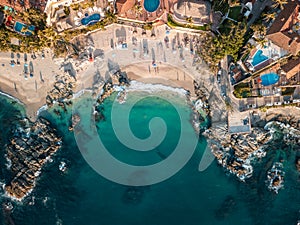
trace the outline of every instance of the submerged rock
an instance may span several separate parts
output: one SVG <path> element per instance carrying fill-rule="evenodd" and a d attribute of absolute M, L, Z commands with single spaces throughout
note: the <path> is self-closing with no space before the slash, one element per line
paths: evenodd
<path fill-rule="evenodd" d="M 231 196 L 227 196 L 225 200 L 222 203 L 220 207 L 216 210 L 215 211 L 215 216 L 218 220 L 222 220 L 226 218 L 228 216 L 233 212 L 236 206 L 236 202 L 234 198 Z"/>
<path fill-rule="evenodd" d="M 125 192 L 123 196 L 123 202 L 129 204 L 137 204 L 141 202 L 144 194 L 144 189 L 141 187 L 128 187 Z"/>

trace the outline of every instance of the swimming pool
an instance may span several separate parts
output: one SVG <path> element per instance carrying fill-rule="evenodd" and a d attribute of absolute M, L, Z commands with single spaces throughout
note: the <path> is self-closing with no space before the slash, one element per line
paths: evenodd
<path fill-rule="evenodd" d="M 153 12 L 157 10 L 160 4 L 160 0 L 144 0 L 144 8 L 149 12 Z"/>
<path fill-rule="evenodd" d="M 262 50 L 258 50 L 253 57 L 252 63 L 251 61 L 252 66 L 256 66 L 261 63 L 267 60 L 268 59 L 269 59 L 267 56 L 263 55 L 263 51 Z"/>
<path fill-rule="evenodd" d="M 261 83 L 263 86 L 267 86 L 272 85 L 278 82 L 279 80 L 279 75 L 275 73 L 267 73 L 269 74 L 265 74 L 260 77 L 261 79 Z"/>
<path fill-rule="evenodd" d="M 16 21 L 14 26 L 14 30 L 24 35 L 25 35 L 29 36 L 33 34 L 35 30 L 35 26 L 30 25 L 30 26 L 27 25 L 20 22 Z"/>
<path fill-rule="evenodd" d="M 82 19 L 81 22 L 82 25 L 90 25 L 95 23 L 99 21 L 100 19 L 100 14 L 98 13 L 94 13 L 96 14 L 93 14 Z"/>

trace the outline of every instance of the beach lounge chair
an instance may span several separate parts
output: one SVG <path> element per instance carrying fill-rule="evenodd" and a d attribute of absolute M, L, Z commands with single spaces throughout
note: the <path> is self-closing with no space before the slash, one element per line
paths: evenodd
<path fill-rule="evenodd" d="M 93 8 L 89 8 L 88 11 L 91 15 L 93 12 Z"/>
<path fill-rule="evenodd" d="M 82 12 L 78 12 L 77 14 L 80 19 L 83 15 Z"/>

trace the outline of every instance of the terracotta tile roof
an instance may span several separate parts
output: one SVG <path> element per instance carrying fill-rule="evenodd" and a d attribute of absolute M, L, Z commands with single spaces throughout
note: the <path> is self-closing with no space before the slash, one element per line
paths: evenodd
<path fill-rule="evenodd" d="M 3 6 L 7 6 L 12 8 L 17 11 L 22 11 L 29 8 L 34 8 L 38 9 L 43 12 L 45 8 L 47 1 L 47 0 L 11 0 L 0 0 L 0 5 Z"/>
<path fill-rule="evenodd" d="M 267 33 L 267 38 L 273 42 L 275 44 L 291 53 L 291 54 L 296 55 L 300 50 L 300 36 L 298 32 L 292 31 L 293 26 L 298 22 L 300 22 L 300 20 L 297 18 L 299 14 L 300 10 L 300 2 L 297 0 L 290 0 L 288 4 L 285 5 L 285 7 L 276 18 L 274 22 L 270 28 Z"/>
<path fill-rule="evenodd" d="M 288 62 L 280 68 L 286 73 L 287 80 L 288 79 L 289 79 L 295 75 L 296 73 L 300 71 L 300 58 L 296 58 L 298 59 L 292 59 L 288 60 Z"/>

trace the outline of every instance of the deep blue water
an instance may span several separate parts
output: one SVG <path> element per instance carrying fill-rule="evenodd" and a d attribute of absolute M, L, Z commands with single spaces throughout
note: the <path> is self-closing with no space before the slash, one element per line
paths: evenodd
<path fill-rule="evenodd" d="M 100 19 L 100 14 L 98 13 L 94 13 L 96 14 L 93 14 L 82 19 L 81 18 L 81 23 L 84 25 L 89 25 L 93 23 L 98 22 Z"/>
<path fill-rule="evenodd" d="M 268 57 L 264 55 L 263 56 L 263 52 L 262 50 L 258 50 L 258 52 L 257 50 L 254 56 L 251 64 L 254 66 L 255 66 L 263 62 L 268 59 Z"/>
<path fill-rule="evenodd" d="M 131 225 L 150 224 L 163 225 L 167 224 L 182 225 L 212 225 L 253 225 L 295 225 L 299 215 L 300 202 L 299 187 L 299 175 L 296 171 L 293 162 L 296 151 L 288 151 L 279 143 L 269 150 L 267 157 L 257 164 L 253 177 L 245 183 L 238 182 L 232 175 L 226 175 L 225 171 L 214 162 L 203 172 L 198 171 L 199 162 L 206 147 L 206 139 L 200 137 L 196 150 L 187 164 L 175 175 L 166 181 L 149 186 L 141 187 L 131 187 L 118 184 L 110 181 L 97 174 L 87 163 L 82 156 L 75 141 L 74 136 L 68 129 L 71 110 L 57 117 L 52 109 L 41 114 L 58 128 L 59 134 L 63 136 L 64 145 L 54 158 L 54 162 L 48 164 L 43 170 L 34 192 L 22 203 L 13 203 L 15 207 L 11 217 L 15 225 L 52 225 L 56 224 L 79 225 L 94 225 L 98 224 L 113 225 Z M 162 117 L 170 129 L 159 150 L 163 155 L 168 156 L 178 137 L 178 115 L 171 104 L 157 97 L 153 98 L 149 97 L 135 105 L 130 114 L 130 125 L 133 133 L 140 138 L 149 136 L 149 129 L 145 128 L 151 118 L 158 116 Z M 120 144 L 114 135 L 110 117 L 114 94 L 103 102 L 103 111 L 105 119 L 97 124 L 99 136 L 115 157 L 129 163 L 146 164 L 155 163 L 161 159 L 157 153 L 147 153 L 143 160 L 140 153 L 132 152 Z M 269 192 L 264 183 L 266 171 L 271 167 L 273 160 L 284 159 L 286 175 L 285 182 L 285 189 L 280 191 L 278 195 Z M 16 117 L 22 115 L 16 105 L 13 105 L 0 97 L 0 116 L 2 127 L 9 129 L 10 125 L 7 120 L 15 121 Z M 180 109 L 184 112 L 183 118 L 188 120 L 191 111 L 183 99 L 174 96 Z M 68 171 L 63 173 L 57 169 L 61 160 L 67 161 Z M 84 107 L 86 100 L 84 96 L 76 103 Z M 135 94 L 129 93 L 127 103 L 136 98 Z M 2 133 L 1 143 L 7 139 L 8 133 Z M 5 169 L 2 168 L 1 179 L 5 176 Z M 30 205 L 33 195 L 35 199 L 34 204 Z M 4 146 L 0 144 L 3 155 Z M 0 224 L 4 218 L 0 216 Z"/>
<path fill-rule="evenodd" d="M 275 84 L 279 81 L 279 75 L 275 73 L 267 73 L 269 74 L 265 74 L 261 76 L 261 83 L 263 86 L 267 86 Z"/>
<path fill-rule="evenodd" d="M 160 0 L 144 0 L 144 8 L 149 12 L 153 12 L 157 10 L 160 4 Z"/>

